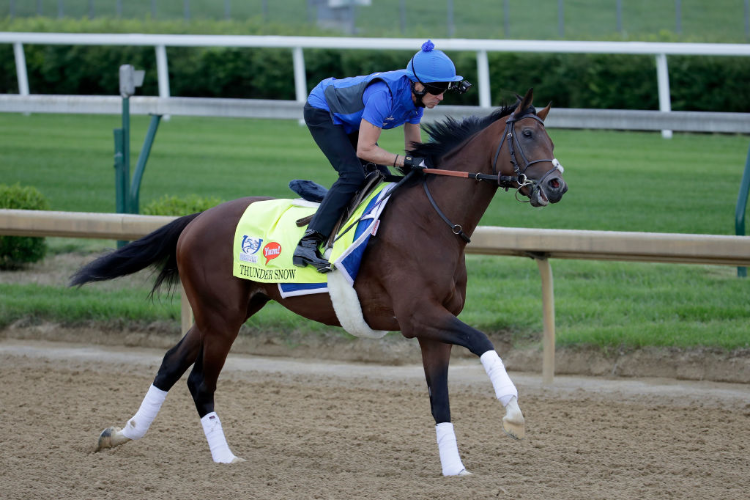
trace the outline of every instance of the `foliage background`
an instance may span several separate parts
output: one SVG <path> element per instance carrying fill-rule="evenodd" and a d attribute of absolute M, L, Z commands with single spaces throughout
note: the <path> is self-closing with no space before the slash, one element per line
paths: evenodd
<path fill-rule="evenodd" d="M 489 53 L 492 104 L 496 106 L 515 100 L 515 94 L 534 86 L 538 102 L 551 101 L 558 107 L 607 109 L 659 109 L 653 56 L 589 54 Z M 223 48 L 167 48 L 171 95 L 181 97 L 211 97 L 295 100 L 292 51 L 285 49 Z M 146 71 L 146 78 L 138 95 L 158 95 L 155 55 L 153 47 L 26 45 L 25 49 L 31 94 L 112 95 L 118 93 L 118 66 L 128 63 Z M 750 93 L 746 89 L 750 76 L 750 57 L 672 56 L 668 58 L 673 111 L 750 112 Z M 268 34 L 301 35 L 332 34 L 310 27 L 293 28 L 287 25 L 264 25 L 253 19 L 243 23 L 219 21 L 184 22 L 98 19 L 90 20 L 32 18 L 0 21 L 0 31 L 144 33 Z M 354 50 L 305 50 L 308 91 L 321 80 L 330 76 L 342 77 L 403 68 L 414 53 L 409 51 L 384 51 L 374 48 L 370 51 Z M 0 93 L 18 93 L 12 45 L 4 44 L 0 46 Z M 449 53 L 461 74 L 472 82 L 477 80 L 475 53 Z M 452 104 L 478 105 L 478 92 L 469 92 L 462 96 L 448 96 Z M 653 41 L 675 41 L 680 38 L 667 32 L 644 37 Z"/>

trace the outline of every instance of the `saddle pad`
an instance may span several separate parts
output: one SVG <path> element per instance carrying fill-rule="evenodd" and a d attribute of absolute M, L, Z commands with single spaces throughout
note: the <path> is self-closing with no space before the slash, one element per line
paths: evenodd
<path fill-rule="evenodd" d="M 306 228 L 296 227 L 296 221 L 315 212 L 317 205 L 303 200 L 278 199 L 253 203 L 248 207 L 238 223 L 235 234 L 233 252 L 233 276 L 263 283 L 295 284 L 306 293 L 314 293 L 318 291 L 326 291 L 327 275 L 319 273 L 312 265 L 302 268 L 292 265 L 293 253 Z M 329 259 L 338 268 L 343 265 L 343 260 L 353 253 L 352 244 L 357 240 L 367 241 L 370 235 L 369 231 L 364 231 L 359 227 L 368 227 L 377 220 L 385 204 L 386 194 L 394 185 L 386 183 L 377 187 L 373 193 L 365 199 L 343 227 L 343 231 L 362 216 L 357 228 L 353 228 L 339 236 L 331 251 Z M 347 281 L 353 282 L 352 269 L 355 276 L 359 266 L 358 261 L 354 270 L 348 262 Z"/>

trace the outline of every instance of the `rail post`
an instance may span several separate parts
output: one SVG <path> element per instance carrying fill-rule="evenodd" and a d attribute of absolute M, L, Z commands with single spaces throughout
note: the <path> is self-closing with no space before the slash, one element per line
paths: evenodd
<path fill-rule="evenodd" d="M 671 101 L 668 70 L 666 53 L 656 54 L 657 78 L 659 105 L 660 111 L 668 113 L 671 112 Z M 662 130 L 662 137 L 666 139 L 672 139 L 672 130 Z"/>
<path fill-rule="evenodd" d="M 13 46 L 15 62 L 16 66 L 19 95 L 30 95 L 27 70 L 24 48 L 22 42 L 14 42 Z"/>
<path fill-rule="evenodd" d="M 748 194 L 750 191 L 750 149 L 749 149 L 745 167 L 739 191 L 735 214 L 735 228 L 737 236 L 745 236 L 745 215 L 748 199 Z M 747 277 L 747 267 L 737 267 L 737 273 L 738 277 Z"/>
<path fill-rule="evenodd" d="M 553 277 L 550 263 L 546 254 L 531 254 L 538 266 L 541 278 L 542 290 L 543 316 L 543 352 L 542 383 L 546 385 L 550 385 L 554 382 L 555 362 L 555 315 L 554 294 Z"/>
<path fill-rule="evenodd" d="M 485 108 L 491 108 L 492 105 L 491 100 L 491 92 L 489 70 L 488 54 L 486 50 L 481 50 L 476 53 L 479 85 L 479 106 Z"/>

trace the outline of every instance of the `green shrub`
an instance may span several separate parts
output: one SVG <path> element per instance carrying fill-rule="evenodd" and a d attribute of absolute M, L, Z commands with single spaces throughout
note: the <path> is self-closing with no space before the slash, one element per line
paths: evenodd
<path fill-rule="evenodd" d="M 204 211 L 223 202 L 225 201 L 215 197 L 204 198 L 196 195 L 191 195 L 182 198 L 166 195 L 161 198 L 150 203 L 143 208 L 141 212 L 145 215 L 155 215 L 182 216 Z"/>
<path fill-rule="evenodd" d="M 44 258 L 47 250 L 47 246 L 44 238 L 28 237 L 0 236 L 0 269 L 17 269 L 28 263 L 36 262 Z M 17 184 L 11 186 L 0 184 L 0 208 L 6 209 L 49 210 L 49 203 L 35 187 L 23 187 Z"/>

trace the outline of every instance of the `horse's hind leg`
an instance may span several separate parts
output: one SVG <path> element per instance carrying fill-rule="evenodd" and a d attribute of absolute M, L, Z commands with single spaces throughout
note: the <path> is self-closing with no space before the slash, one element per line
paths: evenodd
<path fill-rule="evenodd" d="M 138 411 L 126 424 L 124 428 L 110 427 L 106 429 L 101 433 L 97 447 L 97 451 L 118 446 L 132 440 L 137 440 L 144 436 L 160 409 L 168 392 L 195 360 L 200 350 L 201 342 L 201 336 L 195 324 L 180 341 L 165 354 L 161 366 Z"/>
<path fill-rule="evenodd" d="M 188 379 L 188 387 L 193 397 L 214 462 L 219 463 L 231 463 L 245 460 L 234 455 L 229 447 L 219 418 L 215 410 L 214 397 L 219 376 L 229 352 L 242 324 L 268 302 L 268 297 L 259 293 L 247 299 L 252 293 L 227 292 L 226 297 L 245 298 L 245 308 L 231 307 L 231 301 L 222 305 L 211 302 L 212 306 L 208 312 L 205 307 L 196 318 L 204 332 L 201 348 Z M 250 286 L 243 283 L 243 289 Z"/>
<path fill-rule="evenodd" d="M 198 358 L 188 378 L 188 387 L 193 397 L 212 456 L 213 461 L 217 463 L 231 463 L 244 460 L 233 454 L 229 447 L 219 418 L 215 410 L 214 401 L 214 396 L 219 375 L 230 349 L 239 329 L 238 325 L 234 335 L 219 335 L 212 331 L 205 336 Z"/>

